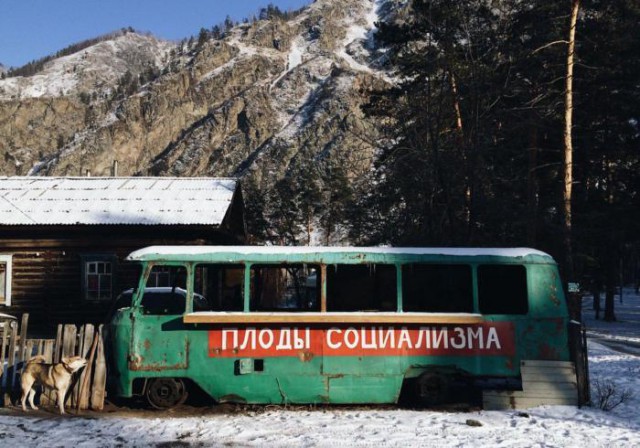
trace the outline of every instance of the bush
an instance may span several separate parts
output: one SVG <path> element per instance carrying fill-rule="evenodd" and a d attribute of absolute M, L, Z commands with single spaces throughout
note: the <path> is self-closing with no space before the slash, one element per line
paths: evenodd
<path fill-rule="evenodd" d="M 593 405 L 605 411 L 610 411 L 624 402 L 630 400 L 633 394 L 630 389 L 619 390 L 614 382 L 610 380 L 602 380 L 596 379 L 593 383 L 594 394 L 593 395 Z"/>

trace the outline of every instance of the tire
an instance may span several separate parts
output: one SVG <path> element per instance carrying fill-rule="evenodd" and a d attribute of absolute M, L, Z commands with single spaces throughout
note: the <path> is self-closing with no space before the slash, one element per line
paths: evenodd
<path fill-rule="evenodd" d="M 162 410 L 169 409 L 184 403 L 189 395 L 185 384 L 182 379 L 176 378 L 153 378 L 148 380 L 145 395 L 147 401 L 151 407 Z"/>
<path fill-rule="evenodd" d="M 416 385 L 416 397 L 421 405 L 427 407 L 437 406 L 448 403 L 450 399 L 449 381 L 445 375 L 436 373 L 426 372 L 417 378 Z"/>

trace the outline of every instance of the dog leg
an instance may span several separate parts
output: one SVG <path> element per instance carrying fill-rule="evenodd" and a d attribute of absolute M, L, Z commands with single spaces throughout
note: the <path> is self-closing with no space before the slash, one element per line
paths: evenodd
<path fill-rule="evenodd" d="M 27 411 L 25 402 L 26 404 L 27 397 L 32 389 L 34 381 L 29 375 L 23 375 L 21 378 L 21 387 L 22 391 L 21 402 L 22 410 L 26 412 Z"/>
<path fill-rule="evenodd" d="M 56 389 L 58 407 L 61 415 L 65 414 L 64 408 L 64 404 L 66 392 L 66 388 L 65 390 L 60 390 Z"/>
<path fill-rule="evenodd" d="M 29 404 L 33 410 L 38 410 L 38 408 L 34 403 L 34 399 L 36 392 L 35 388 L 32 387 L 29 392 L 28 395 Z"/>

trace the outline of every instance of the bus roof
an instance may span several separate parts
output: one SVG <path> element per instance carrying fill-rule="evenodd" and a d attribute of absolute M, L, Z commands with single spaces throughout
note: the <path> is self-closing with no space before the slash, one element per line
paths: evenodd
<path fill-rule="evenodd" d="M 352 247 L 300 246 L 151 246 L 132 252 L 126 259 L 134 261 L 199 261 L 222 262 L 281 262 L 362 263 L 414 261 L 425 258 L 430 261 L 445 260 L 461 257 L 486 257 L 532 262 L 554 263 L 553 258 L 544 252 L 528 248 L 432 248 L 404 247 Z"/>

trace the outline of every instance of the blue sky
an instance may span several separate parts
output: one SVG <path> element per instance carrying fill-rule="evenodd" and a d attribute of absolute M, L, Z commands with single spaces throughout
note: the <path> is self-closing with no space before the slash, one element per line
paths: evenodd
<path fill-rule="evenodd" d="M 6 66 L 19 66 L 52 53 L 76 42 L 130 26 L 141 31 L 148 31 L 161 38 L 176 40 L 197 34 L 202 27 L 209 28 L 222 22 L 227 15 L 238 21 L 250 16 L 271 3 L 283 10 L 296 9 L 312 1 L 305 0 L 112 0 L 0 0 L 0 63 Z"/>

